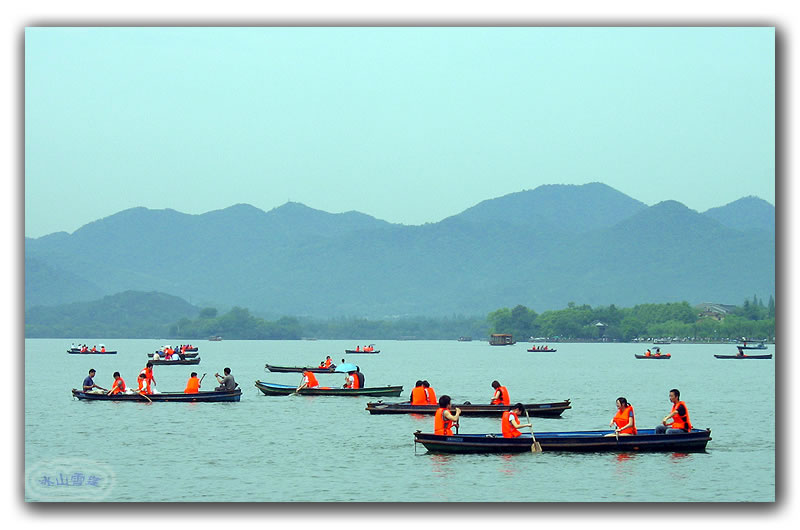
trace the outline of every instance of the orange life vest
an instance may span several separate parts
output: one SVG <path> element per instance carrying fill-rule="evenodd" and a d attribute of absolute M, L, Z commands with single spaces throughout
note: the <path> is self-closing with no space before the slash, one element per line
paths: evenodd
<path fill-rule="evenodd" d="M 427 390 L 427 396 L 428 400 L 427 403 L 430 404 L 438 404 L 438 403 L 434 389 L 431 387 L 429 387 L 425 390 Z"/>
<path fill-rule="evenodd" d="M 618 431 L 622 434 L 637 434 L 637 430 L 635 426 L 635 420 L 633 407 L 630 404 L 622 410 L 618 410 L 613 419 L 613 421 L 619 429 L 629 424 L 629 419 L 633 418 L 633 426 Z"/>
<path fill-rule="evenodd" d="M 446 435 L 450 436 L 453 435 L 452 429 L 453 421 L 444 418 L 444 414 L 445 408 L 438 408 L 435 414 L 434 429 L 434 434 L 441 435 Z"/>
<path fill-rule="evenodd" d="M 684 401 L 679 401 L 673 405 L 672 411 L 676 412 L 679 406 L 683 405 L 686 412 L 685 416 L 681 416 L 680 414 L 676 414 L 673 418 L 673 422 L 670 427 L 676 429 L 682 429 L 687 431 L 691 431 L 692 427 L 691 422 L 689 416 L 688 408 Z"/>
<path fill-rule="evenodd" d="M 326 359 L 324 362 L 324 368 L 329 368 L 331 365 L 331 361 L 330 359 Z"/>
<path fill-rule="evenodd" d="M 511 420 L 512 415 L 511 411 L 505 411 L 502 416 L 501 425 L 503 437 L 517 437 L 522 434 L 517 428 L 512 425 Z"/>
<path fill-rule="evenodd" d="M 505 386 L 501 386 L 497 389 L 501 392 L 501 399 L 492 399 L 491 404 L 502 404 L 507 406 L 510 405 L 510 398 L 507 390 Z"/>
<path fill-rule="evenodd" d="M 320 385 L 319 384 L 313 372 L 307 371 L 305 373 L 304 371 L 304 375 L 308 380 L 307 387 L 310 388 L 318 387 Z"/>
<path fill-rule="evenodd" d="M 427 405 L 428 402 L 424 387 L 421 386 L 412 388 L 411 397 L 411 405 Z"/>
<path fill-rule="evenodd" d="M 104 345 L 102 348 L 101 346 L 101 352 L 105 352 L 106 350 Z"/>
<path fill-rule="evenodd" d="M 350 375 L 348 375 L 348 388 L 357 389 L 359 388 L 359 380 L 358 376 L 354 373 Z"/>
<path fill-rule="evenodd" d="M 121 376 L 119 378 L 115 380 L 113 385 L 112 388 L 112 395 L 123 392 L 126 390 L 126 386 L 124 381 Z"/>
<path fill-rule="evenodd" d="M 199 379 L 195 376 L 190 378 L 187 383 L 184 393 L 199 393 L 199 383 L 200 385 Z"/>

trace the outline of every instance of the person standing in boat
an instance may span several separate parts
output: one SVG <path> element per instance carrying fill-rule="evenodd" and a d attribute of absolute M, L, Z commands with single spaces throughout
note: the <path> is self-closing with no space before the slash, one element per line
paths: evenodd
<path fill-rule="evenodd" d="M 89 370 L 88 375 L 83 382 L 83 391 L 88 392 L 95 388 L 108 392 L 108 390 L 95 384 L 93 379 L 97 371 L 93 368 Z"/>
<path fill-rule="evenodd" d="M 451 398 L 447 395 L 442 395 L 439 400 L 439 407 L 435 413 L 434 422 L 434 434 L 452 436 L 452 427 L 458 425 L 458 420 L 462 411 L 459 408 L 455 408 L 455 415 L 451 411 Z"/>
<path fill-rule="evenodd" d="M 433 388 L 432 388 L 427 380 L 423 380 L 422 383 L 426 396 L 427 404 L 437 405 L 437 401 L 436 394 Z"/>
<path fill-rule="evenodd" d="M 126 386 L 124 381 L 119 372 L 114 372 L 113 376 L 114 378 L 114 382 L 112 386 L 111 390 L 108 391 L 108 395 L 115 395 L 119 393 L 124 393 L 126 390 Z"/>
<path fill-rule="evenodd" d="M 223 371 L 224 373 L 224 377 L 218 373 L 214 373 L 216 378 L 220 384 L 220 386 L 215 388 L 215 391 L 232 391 L 236 389 L 236 384 L 234 378 L 231 374 L 231 370 L 229 367 L 225 367 Z"/>
<path fill-rule="evenodd" d="M 319 384 L 316 378 L 314 373 L 309 370 L 304 371 L 302 376 L 302 380 L 299 386 L 297 387 L 296 392 L 298 392 L 304 388 L 318 388 Z"/>
<path fill-rule="evenodd" d="M 519 420 L 519 415 L 525 411 L 524 407 L 521 403 L 517 403 L 508 410 L 503 413 L 501 421 L 501 429 L 503 437 L 508 438 L 518 437 L 522 434 L 518 429 L 522 427 L 532 427 L 531 423 L 521 424 Z"/>
<path fill-rule="evenodd" d="M 508 406 L 510 405 L 510 399 L 509 394 L 507 389 L 503 386 L 496 380 L 491 383 L 491 385 L 495 392 L 491 401 L 491 404 L 500 404 Z"/>
<path fill-rule="evenodd" d="M 191 394 L 198 393 L 200 388 L 200 381 L 197 376 L 198 374 L 195 372 L 191 372 L 190 377 L 185 388 L 184 393 L 187 394 Z"/>
<path fill-rule="evenodd" d="M 154 379 L 153 370 L 153 363 L 150 361 L 148 361 L 145 368 L 141 372 L 145 377 L 146 388 L 145 393 L 148 394 L 152 394 L 152 388 L 156 383 Z"/>
<path fill-rule="evenodd" d="M 691 431 L 692 427 L 687 406 L 684 402 L 680 400 L 680 393 L 678 389 L 671 389 L 669 393 L 669 399 L 673 406 L 671 411 L 655 429 L 655 434 L 681 434 Z"/>
<path fill-rule="evenodd" d="M 415 387 L 412 389 L 410 397 L 410 405 L 428 405 L 427 395 L 426 395 L 422 379 L 415 382 Z"/>
<path fill-rule="evenodd" d="M 629 435 L 633 435 L 637 434 L 637 430 L 635 424 L 634 410 L 625 397 L 620 397 L 616 399 L 617 412 L 608 426 L 615 426 L 615 432 L 605 436 Z"/>

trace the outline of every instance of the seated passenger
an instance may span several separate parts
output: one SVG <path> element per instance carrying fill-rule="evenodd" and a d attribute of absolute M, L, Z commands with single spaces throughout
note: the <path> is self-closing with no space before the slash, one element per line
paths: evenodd
<path fill-rule="evenodd" d="M 519 430 L 520 427 L 532 427 L 531 423 L 521 424 L 519 421 L 519 415 L 525 411 L 524 407 L 521 403 L 517 403 L 507 411 L 503 412 L 501 423 L 502 436 L 507 438 L 518 437 L 522 434 Z"/>

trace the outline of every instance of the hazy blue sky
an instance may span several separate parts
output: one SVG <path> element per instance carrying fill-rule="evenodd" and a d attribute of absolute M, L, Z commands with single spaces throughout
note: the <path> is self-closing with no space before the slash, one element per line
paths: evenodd
<path fill-rule="evenodd" d="M 391 222 L 414 224 L 439 221 L 486 199 L 551 183 L 581 184 L 598 180 L 650 205 L 671 198 L 701 212 L 751 194 L 775 204 L 774 122 L 774 29 L 766 28 L 27 28 L 25 35 L 25 235 L 35 237 L 62 230 L 72 232 L 84 224 L 136 205 L 200 213 L 246 202 L 267 211 L 291 199 L 328 212 L 357 210 Z"/>

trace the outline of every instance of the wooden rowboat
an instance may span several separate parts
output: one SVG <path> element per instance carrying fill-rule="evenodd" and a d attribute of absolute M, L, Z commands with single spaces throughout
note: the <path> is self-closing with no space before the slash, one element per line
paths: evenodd
<path fill-rule="evenodd" d="M 772 354 L 751 355 L 747 354 L 739 355 L 721 355 L 715 354 L 714 357 L 720 359 L 772 359 Z"/>
<path fill-rule="evenodd" d="M 655 429 L 639 429 L 638 434 L 629 436 L 606 437 L 614 431 L 535 432 L 536 441 L 540 443 L 544 453 L 553 452 L 703 452 L 711 438 L 709 429 L 694 429 L 690 432 L 682 434 L 655 434 Z M 530 452 L 533 440 L 529 432 L 515 438 L 505 438 L 500 434 L 457 434 L 452 436 L 438 435 L 416 431 L 414 435 L 415 443 L 421 443 L 429 452 L 440 453 L 505 453 Z"/>
<path fill-rule="evenodd" d="M 196 365 L 200 363 L 201 358 L 197 357 L 197 358 L 181 360 L 166 360 L 162 359 L 158 360 L 151 360 L 148 362 L 152 362 L 153 365 Z"/>
<path fill-rule="evenodd" d="M 285 373 L 289 372 L 298 373 L 306 371 L 310 371 L 313 373 L 334 373 L 335 366 L 331 366 L 330 368 L 308 367 L 290 367 L 278 366 L 267 364 L 266 363 L 265 368 L 271 372 L 278 372 Z"/>
<path fill-rule="evenodd" d="M 380 350 L 368 351 L 367 351 L 357 350 L 359 351 L 346 349 L 345 352 L 347 354 L 376 354 L 380 353 Z"/>
<path fill-rule="evenodd" d="M 366 410 L 373 414 L 418 414 L 433 415 L 439 407 L 435 405 L 412 405 L 408 402 L 390 403 L 378 402 L 368 402 Z M 570 399 L 561 402 L 530 404 L 523 404 L 530 416 L 541 417 L 559 417 L 566 410 L 571 408 Z M 462 415 L 477 416 L 500 416 L 510 408 L 505 405 L 475 404 L 455 404 L 451 405 L 459 408 Z"/>
<path fill-rule="evenodd" d="M 657 355 L 653 354 L 649 356 L 642 354 L 635 354 L 635 358 L 640 359 L 669 359 L 671 358 L 671 354 L 663 354 Z"/>
<path fill-rule="evenodd" d="M 540 349 L 532 348 L 531 349 L 527 349 L 528 352 L 555 352 L 558 350 L 549 348 L 545 349 L 539 348 Z"/>
<path fill-rule="evenodd" d="M 183 355 L 187 358 L 193 358 L 197 357 L 200 353 L 186 353 Z M 146 355 L 150 358 L 154 357 L 154 353 L 149 353 Z M 161 360 L 164 360 L 163 355 L 164 354 L 159 353 L 160 357 L 161 355 Z M 174 356 L 178 356 L 178 354 L 176 353 L 172 355 Z"/>
<path fill-rule="evenodd" d="M 368 387 L 356 389 L 329 387 L 305 388 L 300 391 L 299 394 L 308 395 L 335 396 L 400 396 L 403 388 L 402 385 L 396 386 L 387 386 L 383 387 Z M 254 385 L 266 395 L 279 395 L 283 396 L 290 395 L 296 392 L 296 386 L 267 383 L 257 380 Z"/>
<path fill-rule="evenodd" d="M 242 392 L 239 387 L 232 391 L 203 391 L 192 394 L 187 394 L 180 392 L 159 393 L 149 394 L 145 397 L 137 393 L 130 394 L 126 393 L 111 395 L 104 393 L 100 393 L 84 392 L 76 389 L 72 389 L 72 396 L 80 400 L 111 401 L 125 401 L 148 402 L 148 397 L 151 402 L 239 402 Z"/>
<path fill-rule="evenodd" d="M 83 352 L 78 349 L 68 349 L 67 352 L 69 354 L 79 354 L 83 355 L 92 354 L 102 355 L 117 354 L 116 350 L 101 352 L 103 351 L 92 351 L 90 350 Z"/>

